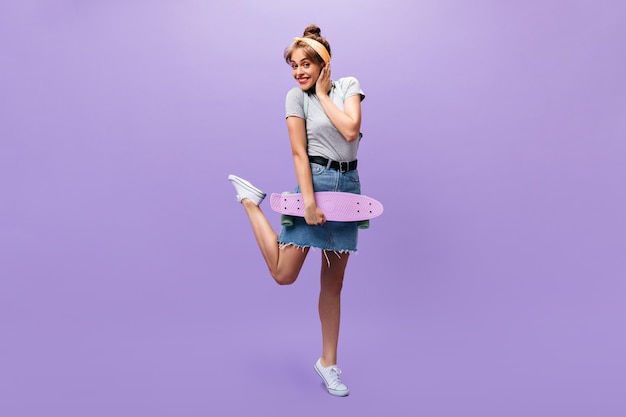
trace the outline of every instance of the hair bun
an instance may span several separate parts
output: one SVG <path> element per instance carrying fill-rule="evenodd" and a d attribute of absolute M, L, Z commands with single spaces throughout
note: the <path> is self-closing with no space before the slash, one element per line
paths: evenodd
<path fill-rule="evenodd" d="M 316 25 L 310 25 L 306 27 L 304 31 L 303 36 L 311 35 L 318 36 L 318 37 L 321 36 L 321 29 Z"/>

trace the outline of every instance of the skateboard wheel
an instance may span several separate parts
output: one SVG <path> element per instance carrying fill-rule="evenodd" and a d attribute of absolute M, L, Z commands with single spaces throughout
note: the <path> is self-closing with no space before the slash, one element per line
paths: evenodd
<path fill-rule="evenodd" d="M 368 229 L 370 226 L 370 221 L 368 220 L 361 220 L 363 221 L 358 221 L 357 224 L 358 229 Z"/>
<path fill-rule="evenodd" d="M 282 216 L 281 214 L 281 225 L 285 227 L 289 227 L 293 226 L 294 222 L 293 221 L 293 216 L 291 216 L 283 214 Z"/>

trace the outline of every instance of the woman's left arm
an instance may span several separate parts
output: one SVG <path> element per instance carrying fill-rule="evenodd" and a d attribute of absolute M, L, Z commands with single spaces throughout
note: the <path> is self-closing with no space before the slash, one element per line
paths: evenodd
<path fill-rule="evenodd" d="M 316 86 L 316 94 L 326 114 L 335 127 L 348 142 L 356 140 L 360 137 L 361 114 L 361 99 L 360 95 L 351 96 L 344 100 L 344 111 L 338 108 L 329 97 L 328 92 L 331 88 L 330 73 L 330 64 L 327 64 L 322 70 Z"/>

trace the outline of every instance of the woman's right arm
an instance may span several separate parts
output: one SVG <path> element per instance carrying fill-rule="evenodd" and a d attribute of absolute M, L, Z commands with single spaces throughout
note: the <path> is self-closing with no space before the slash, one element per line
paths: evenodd
<path fill-rule="evenodd" d="M 295 172 L 299 187 L 304 200 L 305 212 L 305 219 L 306 223 L 311 225 L 318 224 L 323 224 L 326 220 L 324 214 L 317 206 L 314 197 L 314 193 L 311 170 L 307 152 L 306 127 L 303 119 L 295 116 L 291 116 L 286 118 L 294 162 Z"/>

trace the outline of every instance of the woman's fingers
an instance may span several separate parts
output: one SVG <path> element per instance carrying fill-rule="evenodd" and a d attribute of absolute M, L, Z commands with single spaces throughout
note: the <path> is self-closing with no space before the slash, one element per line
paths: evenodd
<path fill-rule="evenodd" d="M 322 221 L 323 217 L 323 214 L 319 208 L 318 206 L 315 211 L 315 213 L 316 223 L 318 224 Z"/>
<path fill-rule="evenodd" d="M 328 62 L 322 69 L 316 85 L 316 94 L 325 94 L 329 91 L 331 86 L 330 71 L 330 65 Z"/>

